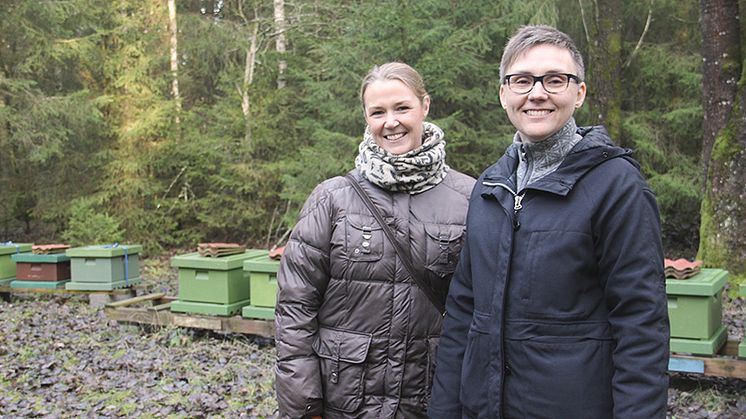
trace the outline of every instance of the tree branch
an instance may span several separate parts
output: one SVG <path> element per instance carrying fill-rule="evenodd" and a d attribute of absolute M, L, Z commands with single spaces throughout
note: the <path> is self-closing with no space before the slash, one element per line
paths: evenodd
<path fill-rule="evenodd" d="M 585 17 L 585 14 L 583 5 L 582 0 L 578 0 L 578 2 L 581 14 L 581 19 L 583 26 L 584 31 L 586 38 L 586 40 L 590 46 L 591 42 L 587 24 Z"/>
<path fill-rule="evenodd" d="M 642 33 L 634 49 L 630 55 L 629 55 L 628 59 L 624 65 L 625 70 L 630 66 L 631 62 L 641 46 L 643 42 L 645 36 L 649 29 L 652 18 L 652 13 L 654 0 L 650 1 L 649 11 L 645 25 Z"/>

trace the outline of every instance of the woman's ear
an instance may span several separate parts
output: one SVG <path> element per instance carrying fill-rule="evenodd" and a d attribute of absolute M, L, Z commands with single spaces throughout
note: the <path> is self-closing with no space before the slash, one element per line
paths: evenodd
<path fill-rule="evenodd" d="M 425 118 L 428 115 L 430 106 L 430 97 L 429 95 L 425 95 L 422 101 L 424 113 Z"/>
<path fill-rule="evenodd" d="M 505 87 L 504 83 L 500 85 L 499 93 L 499 97 L 500 103 L 503 109 L 506 109 L 507 107 L 506 102 L 503 97 L 505 93 L 504 91 Z"/>
<path fill-rule="evenodd" d="M 580 82 L 579 87 L 575 103 L 575 109 L 579 108 L 583 105 L 586 95 L 587 91 L 587 87 L 585 82 Z"/>

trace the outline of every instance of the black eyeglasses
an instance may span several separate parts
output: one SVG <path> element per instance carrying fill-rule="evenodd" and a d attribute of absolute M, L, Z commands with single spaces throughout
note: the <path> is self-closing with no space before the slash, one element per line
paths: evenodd
<path fill-rule="evenodd" d="M 510 74 L 505 76 L 504 81 L 512 92 L 518 94 L 527 94 L 533 89 L 537 81 L 542 83 L 543 88 L 546 92 L 554 94 L 564 92 L 568 87 L 571 80 L 580 83 L 579 77 L 568 73 L 548 73 L 541 76 L 536 76 L 529 74 Z"/>

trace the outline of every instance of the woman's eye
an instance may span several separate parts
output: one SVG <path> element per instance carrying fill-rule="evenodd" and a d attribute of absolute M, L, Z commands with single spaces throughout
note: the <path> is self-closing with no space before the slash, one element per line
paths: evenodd
<path fill-rule="evenodd" d="M 410 107 L 408 106 L 401 106 L 397 108 L 397 111 L 406 111 L 410 109 Z"/>

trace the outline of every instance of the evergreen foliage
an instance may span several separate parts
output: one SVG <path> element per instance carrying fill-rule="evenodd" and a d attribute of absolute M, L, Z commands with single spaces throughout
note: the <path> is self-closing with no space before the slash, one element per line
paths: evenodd
<path fill-rule="evenodd" d="M 357 2 L 330 0 L 286 3 L 288 52 L 282 56 L 275 53 L 272 2 L 255 0 L 191 0 L 178 2 L 180 107 L 170 95 L 168 15 L 165 2 L 74 0 L 62 2 L 23 2 L 0 0 L 0 141 L 0 232 L 5 239 L 66 240 L 77 243 L 121 241 L 143 243 L 148 251 L 171 246 L 193 247 L 198 241 L 236 241 L 258 246 L 272 245 L 291 227 L 305 198 L 319 182 L 352 169 L 364 126 L 358 91 L 361 78 L 373 65 L 395 60 L 407 62 L 419 70 L 433 99 L 429 119 L 445 130 L 449 166 L 475 176 L 497 159 L 512 140 L 514 130 L 499 106 L 498 63 L 507 38 L 520 25 L 534 23 L 556 24 L 588 49 L 578 7 L 591 2 L 558 2 L 549 0 L 456 2 L 448 0 Z M 623 72 L 623 136 L 634 147 L 661 205 L 666 248 L 687 256 L 695 249 L 701 186 L 699 175 L 702 110 L 700 100 L 701 79 L 697 1 L 624 1 L 623 59 L 632 58 Z M 255 35 L 254 75 L 249 84 L 245 78 L 248 53 Z M 631 56 L 642 32 L 651 3 L 654 18 L 640 48 Z M 287 61 L 286 87 L 277 89 L 278 60 Z M 592 121 L 587 108 L 576 115 L 580 126 Z M 250 111 L 241 108 L 248 97 Z"/>

